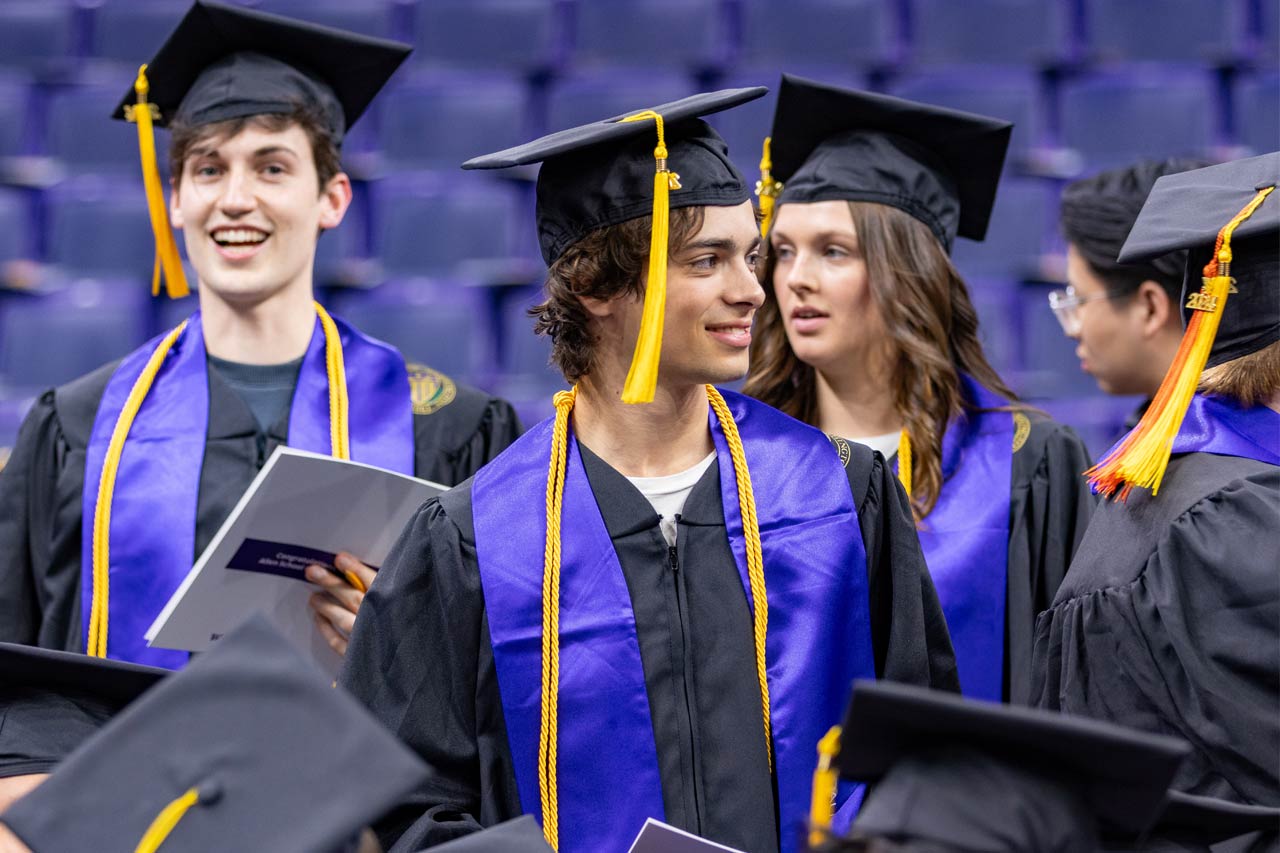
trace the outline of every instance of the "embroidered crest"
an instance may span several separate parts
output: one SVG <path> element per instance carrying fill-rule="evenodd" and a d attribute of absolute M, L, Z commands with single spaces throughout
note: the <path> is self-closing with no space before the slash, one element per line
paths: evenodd
<path fill-rule="evenodd" d="M 456 384 L 447 376 L 425 365 L 417 363 L 406 363 L 409 381 L 414 415 L 427 415 L 438 411 L 449 404 L 455 399 L 457 391 Z"/>
<path fill-rule="evenodd" d="M 847 440 L 838 436 L 827 434 L 829 440 L 837 451 L 842 465 L 847 467 L 851 458 L 851 449 Z"/>
<path fill-rule="evenodd" d="M 1013 438 L 1012 449 L 1015 453 L 1023 447 L 1029 435 L 1031 428 L 1031 424 L 1029 419 L 1023 412 L 1015 412 L 1013 415 L 1015 429 Z"/>

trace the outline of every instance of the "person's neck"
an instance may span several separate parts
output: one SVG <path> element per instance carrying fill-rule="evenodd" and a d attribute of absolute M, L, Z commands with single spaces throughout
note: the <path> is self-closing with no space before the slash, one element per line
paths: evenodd
<path fill-rule="evenodd" d="M 206 350 L 211 356 L 232 362 L 261 365 L 280 364 L 298 359 L 306 353 L 315 329 L 316 313 L 309 288 L 288 288 L 262 301 L 250 303 L 231 303 L 201 288 L 201 318 Z"/>
<path fill-rule="evenodd" d="M 817 426 L 826 433 L 852 439 L 873 437 L 899 431 L 904 425 L 894 403 L 891 384 L 887 371 L 856 369 L 841 372 L 815 370 Z"/>
<path fill-rule="evenodd" d="M 1171 330 L 1167 329 L 1158 337 L 1151 341 L 1146 357 L 1142 359 L 1145 370 L 1143 393 L 1149 400 L 1155 396 L 1166 376 L 1169 366 L 1174 359 L 1181 343 L 1182 332 L 1179 328 Z"/>
<path fill-rule="evenodd" d="M 707 414 L 709 405 L 705 385 L 694 383 L 671 389 L 659 383 L 653 402 L 646 404 L 626 404 L 621 401 L 621 382 L 615 388 L 609 383 L 585 377 L 578 383 L 578 393 L 573 415 L 573 425 L 577 437 L 598 456 L 626 477 L 655 477 L 678 473 L 694 466 L 714 450 Z"/>

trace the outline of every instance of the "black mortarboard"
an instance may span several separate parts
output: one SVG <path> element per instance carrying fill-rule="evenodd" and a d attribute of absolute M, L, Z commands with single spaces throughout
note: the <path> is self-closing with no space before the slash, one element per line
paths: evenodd
<path fill-rule="evenodd" d="M 700 206 L 735 206 L 751 199 L 751 191 L 730 159 L 725 141 L 700 118 L 762 97 L 768 89 L 755 87 L 699 94 L 658 106 L 564 130 L 507 150 L 469 159 L 462 169 L 497 169 L 542 162 L 536 189 L 536 218 L 541 251 L 547 265 L 553 264 L 567 248 L 595 230 L 664 211 L 663 217 L 654 217 L 644 315 L 631 370 L 623 392 L 623 402 L 647 402 L 652 399 L 661 344 L 661 318 L 665 298 L 667 230 L 659 226 L 669 209 Z"/>
<path fill-rule="evenodd" d="M 1210 261 L 1219 231 L 1253 199 L 1260 189 L 1280 183 L 1280 151 L 1268 154 L 1162 177 L 1154 185 L 1117 259 L 1125 263 L 1144 260 L 1177 250 L 1189 250 L 1184 289 L 1184 321 L 1190 317 L 1185 302 L 1200 289 L 1204 266 Z M 1227 300 L 1207 364 L 1207 368 L 1248 354 L 1280 340 L 1280 198 L 1273 192 L 1235 229 L 1230 242 L 1233 248 L 1230 274 L 1235 280 L 1235 290 Z"/>
<path fill-rule="evenodd" d="M 350 696 L 333 685 L 261 617 L 254 617 L 129 707 L 57 768 L 50 778 L 0 816 L 14 834 L 37 853 L 68 850 L 133 850 L 144 840 L 168 853 L 211 850 L 322 851 L 340 849 L 426 777 L 426 767 Z"/>
<path fill-rule="evenodd" d="M 770 136 L 772 179 L 783 183 L 775 204 L 844 200 L 874 202 L 899 208 L 927 225 L 949 252 L 956 235 L 980 241 L 985 235 L 1012 129 L 1007 121 L 872 93 L 847 89 L 783 74 Z"/>
<path fill-rule="evenodd" d="M 252 115 L 291 112 L 299 103 L 320 108 L 335 142 L 339 142 L 410 52 L 410 46 L 209 0 L 196 1 L 145 69 L 150 87 L 148 100 L 159 107 L 157 125 L 164 126 L 176 119 L 193 126 Z M 130 87 L 112 116 L 121 120 L 137 97 Z"/>
<path fill-rule="evenodd" d="M 156 263 L 151 290 L 157 295 L 162 279 L 171 298 L 186 296 L 189 290 L 168 218 L 156 159 L 153 125 L 166 126 L 177 120 L 193 126 L 254 115 L 292 113 L 298 106 L 315 108 L 322 115 L 332 141 L 336 146 L 411 50 L 409 46 L 208 0 L 196 0 L 153 59 L 139 70 L 136 80 L 113 113 L 114 118 L 136 122 L 149 215 L 156 241 Z"/>
<path fill-rule="evenodd" d="M 53 767 L 106 723 L 109 719 L 170 672 L 164 669 L 17 644 L 0 643 L 0 764 L 0 777 L 50 772 Z"/>
<path fill-rule="evenodd" d="M 1180 249 L 1189 250 L 1183 288 L 1185 329 L 1180 347 L 1157 393 L 1137 426 L 1086 474 L 1096 492 L 1124 499 L 1135 485 L 1157 493 L 1170 457 L 1170 450 L 1204 370 L 1258 351 L 1280 340 L 1280 192 L 1280 151 L 1264 155 L 1163 177 L 1155 183 L 1118 258 L 1123 263 L 1138 261 Z"/>
<path fill-rule="evenodd" d="M 1034 850 L 1094 850 L 1097 821 L 1123 831 L 1142 832 L 1154 822 L 1163 807 L 1166 789 L 1190 747 L 1175 739 L 1127 729 L 1099 721 L 971 699 L 912 686 L 882 682 L 856 683 L 842 732 L 836 764 L 844 777 L 876 783 L 853 826 L 854 834 L 943 842 L 971 851 Z"/>
<path fill-rule="evenodd" d="M 541 828 L 533 815 L 523 815 L 490 828 L 433 848 L 441 853 L 552 853 L 552 848 L 547 844 Z"/>

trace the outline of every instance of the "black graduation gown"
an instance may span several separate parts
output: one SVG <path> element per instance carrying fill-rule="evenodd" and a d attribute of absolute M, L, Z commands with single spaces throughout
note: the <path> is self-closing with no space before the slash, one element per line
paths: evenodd
<path fill-rule="evenodd" d="M 1011 479 L 1009 540 L 1007 569 L 1004 695 L 1007 702 L 1028 705 L 1033 677 L 1032 654 L 1037 616 L 1050 606 L 1085 533 L 1096 502 L 1082 473 L 1092 464 L 1086 447 L 1071 428 L 1029 412 L 1030 430 L 1024 443 L 1013 452 Z"/>
<path fill-rule="evenodd" d="M 773 789 L 764 746 L 749 605 L 727 541 L 717 466 L 712 464 L 693 489 L 678 520 L 676 569 L 651 504 L 620 474 L 580 445 L 586 473 L 624 573 L 633 606 L 656 743 L 666 821 L 717 841 L 751 851 L 775 851 L 778 845 Z M 427 785 L 376 827 L 387 846 L 399 839 L 397 850 L 413 851 L 517 816 L 521 810 L 503 716 L 474 542 L 470 481 L 424 505 L 402 535 L 362 606 L 340 680 L 395 733 L 419 753 L 433 771 Z M 958 690 L 954 658 L 944 619 L 915 534 L 904 492 L 878 453 L 850 444 L 846 466 L 867 552 L 876 672 L 884 678 Z M 627 749 L 626 743 L 607 743 L 601 749 Z"/>
<path fill-rule="evenodd" d="M 1108 503 L 1100 507 L 1050 610 L 1040 616 L 1035 637 L 1033 700 L 1041 707 L 1098 718 L 1187 740 L 1193 750 L 1173 781 L 1175 790 L 1239 803 L 1280 806 L 1280 577 L 1275 536 L 1280 527 L 1280 467 L 1241 458 L 1192 453 L 1172 457 L 1157 497 L 1135 490 L 1126 504 Z"/>
<path fill-rule="evenodd" d="M 116 365 L 112 364 L 42 395 L 24 421 L 7 466 L 0 473 L 0 640 L 73 651 L 83 651 L 80 593 L 81 579 L 82 494 L 86 451 L 100 400 Z M 199 488 L 194 559 L 202 552 L 272 452 L 287 441 L 288 411 L 263 435 L 248 407 L 215 370 L 209 370 L 209 428 Z M 514 440 L 520 433 L 518 418 L 508 403 L 459 385 L 452 402 L 429 414 L 414 414 L 415 474 L 450 486 L 467 478 Z"/>

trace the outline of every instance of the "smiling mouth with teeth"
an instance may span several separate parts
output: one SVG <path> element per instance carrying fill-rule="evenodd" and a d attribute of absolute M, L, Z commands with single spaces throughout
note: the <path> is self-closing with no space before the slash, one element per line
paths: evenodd
<path fill-rule="evenodd" d="M 226 229 L 215 232 L 212 236 L 217 245 L 227 247 L 256 245 L 265 241 L 269 235 L 264 232 L 248 229 Z"/>

